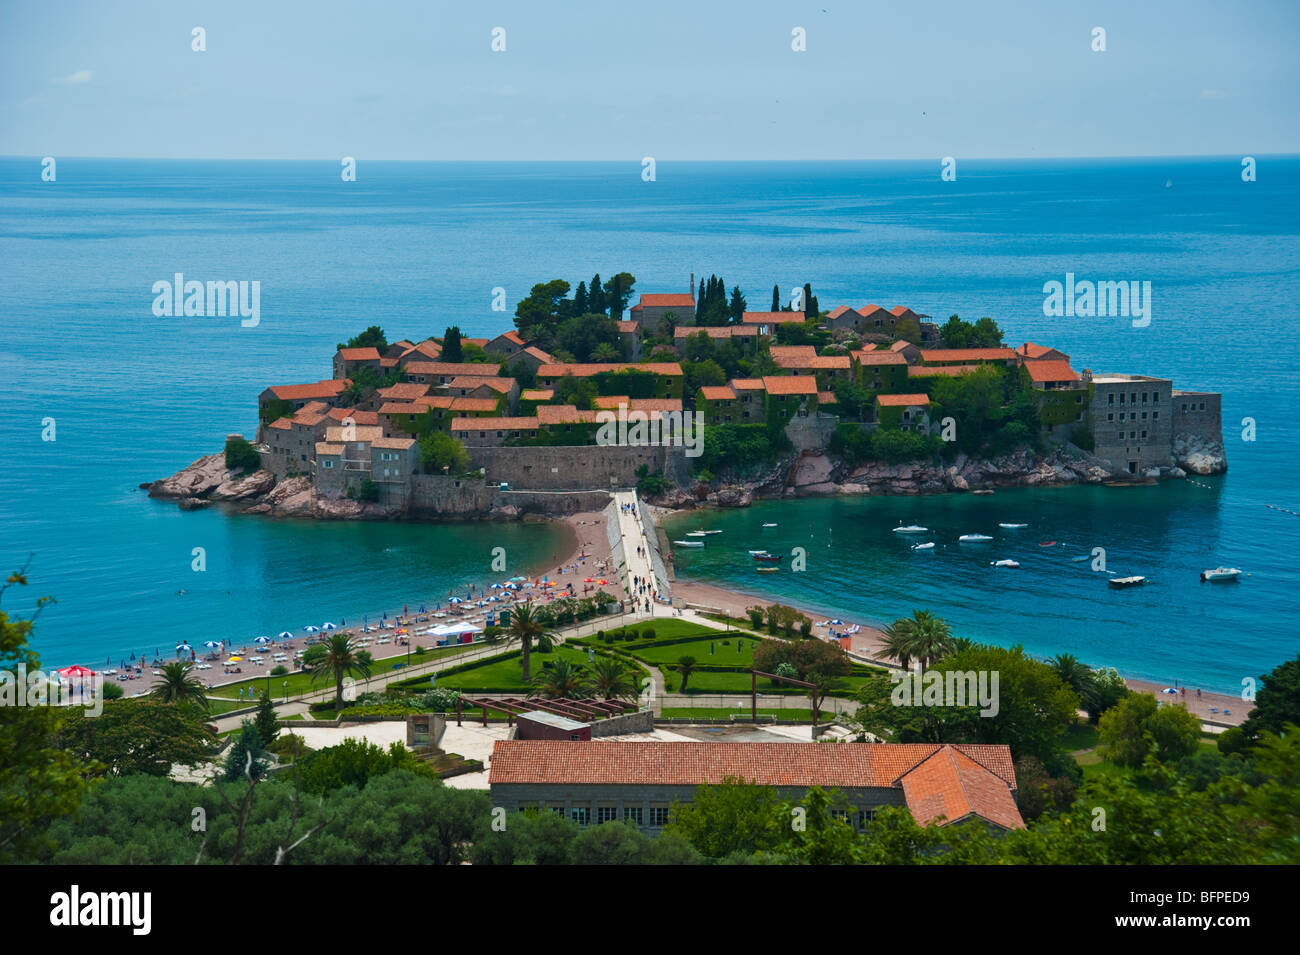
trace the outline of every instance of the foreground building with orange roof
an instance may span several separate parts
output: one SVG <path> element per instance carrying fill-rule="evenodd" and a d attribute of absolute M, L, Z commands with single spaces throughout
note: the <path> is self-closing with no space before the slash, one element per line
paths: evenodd
<path fill-rule="evenodd" d="M 651 834 L 665 827 L 673 803 L 692 803 L 701 785 L 720 785 L 731 778 L 774 788 L 781 799 L 800 800 L 812 786 L 834 793 L 834 812 L 856 828 L 863 828 L 880 808 L 906 807 L 919 825 L 945 826 L 975 820 L 995 831 L 1025 828 L 1017 804 L 1018 788 L 1009 746 L 998 744 L 906 744 L 763 742 L 567 741 L 497 740 L 490 761 L 489 781 L 492 803 L 513 812 L 532 810 L 561 814 L 582 826 L 624 820 Z"/>

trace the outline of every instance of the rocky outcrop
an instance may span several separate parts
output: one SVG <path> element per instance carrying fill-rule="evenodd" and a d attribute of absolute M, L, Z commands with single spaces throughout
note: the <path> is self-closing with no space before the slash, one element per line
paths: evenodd
<path fill-rule="evenodd" d="M 273 473 L 263 470 L 259 470 L 247 475 L 241 473 L 227 479 L 209 493 L 209 498 L 216 501 L 247 501 L 264 496 L 275 487 L 277 481 Z"/>
<path fill-rule="evenodd" d="M 207 497 L 210 493 L 230 479 L 231 472 L 226 469 L 224 452 L 204 456 L 172 476 L 147 485 L 150 497 L 165 498 L 182 498 L 197 499 Z"/>
<path fill-rule="evenodd" d="M 1194 433 L 1181 433 L 1174 436 L 1173 443 L 1173 455 L 1178 467 L 1188 472 L 1200 475 L 1207 475 L 1223 473 L 1227 471 L 1226 453 L 1222 442 Z"/>

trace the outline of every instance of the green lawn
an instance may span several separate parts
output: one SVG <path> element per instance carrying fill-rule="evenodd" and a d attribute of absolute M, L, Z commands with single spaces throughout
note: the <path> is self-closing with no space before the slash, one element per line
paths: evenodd
<path fill-rule="evenodd" d="M 1082 722 L 1070 727 L 1063 740 L 1064 747 L 1068 752 L 1075 753 L 1084 750 L 1092 750 L 1098 743 L 1098 731 L 1095 725 L 1086 722 Z"/>
<path fill-rule="evenodd" d="M 715 634 L 700 640 L 664 646 L 638 647 L 634 644 L 613 644 L 614 648 L 622 649 L 639 660 L 656 666 L 675 665 L 681 656 L 693 656 L 699 664 L 753 667 L 753 650 L 758 644 L 757 639 L 729 635 Z"/>
<path fill-rule="evenodd" d="M 734 715 L 742 715 L 746 717 L 750 715 L 750 708 L 746 705 L 743 709 L 737 708 L 733 709 L 701 707 L 665 707 L 660 716 L 667 718 L 709 719 L 726 719 Z M 759 707 L 758 716 L 773 716 L 785 720 L 795 720 L 812 723 L 812 711 L 808 708 L 796 708 L 776 709 Z M 834 715 L 834 710 L 822 709 L 819 716 L 823 722 Z"/>
<path fill-rule="evenodd" d="M 321 677 L 313 685 L 310 672 L 297 672 L 282 676 L 271 676 L 269 680 L 273 699 L 283 701 L 286 690 L 284 683 L 288 681 L 287 693 L 291 697 L 333 687 L 333 682 L 327 677 Z M 412 666 L 443 657 L 453 656 L 483 647 L 482 643 L 428 649 L 422 654 L 410 653 L 410 662 Z M 267 688 L 268 678 L 264 675 L 235 683 L 221 685 L 211 692 L 219 693 L 224 697 L 237 697 L 240 688 L 253 687 L 255 694 L 260 694 Z M 390 672 L 394 663 L 407 663 L 407 655 L 404 649 L 400 654 L 374 659 L 371 676 L 378 676 Z M 384 651 L 392 648 L 379 648 Z"/>
<path fill-rule="evenodd" d="M 437 683 L 438 687 L 454 688 L 466 693 L 512 693 L 521 694 L 533 688 L 522 681 L 522 661 L 519 651 L 514 651 L 488 664 L 455 672 L 439 673 Z M 541 672 L 545 662 L 562 659 L 584 667 L 589 663 L 586 649 L 561 644 L 550 654 L 532 653 L 529 667 L 534 676 Z"/>
<path fill-rule="evenodd" d="M 691 674 L 688 683 L 687 694 L 702 693 L 750 693 L 752 685 L 751 675 L 748 671 L 714 672 L 697 670 Z M 841 677 L 831 691 L 831 695 L 846 698 L 855 696 L 868 677 L 851 675 Z M 810 691 L 801 687 L 777 684 L 765 678 L 759 678 L 758 689 L 759 693 L 775 693 L 805 695 Z M 671 682 L 675 689 L 669 692 L 679 692 L 681 679 L 675 666 L 664 671 L 665 679 Z"/>
<path fill-rule="evenodd" d="M 670 618 L 655 621 L 631 625 L 625 629 L 641 632 L 648 628 L 654 630 L 655 634 L 654 640 L 674 639 L 682 637 L 716 635 L 722 632 L 686 620 Z M 590 635 L 573 642 L 580 642 L 585 644 L 604 645 L 595 635 Z M 618 640 L 613 643 L 614 646 L 632 646 L 649 641 L 626 641 Z M 616 634 L 623 632 L 621 628 L 613 627 L 607 629 L 607 633 Z"/>

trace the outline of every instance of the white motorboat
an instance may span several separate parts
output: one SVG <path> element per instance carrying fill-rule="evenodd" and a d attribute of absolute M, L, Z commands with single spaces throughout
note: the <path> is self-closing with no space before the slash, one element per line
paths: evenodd
<path fill-rule="evenodd" d="M 673 544 L 681 547 L 696 548 L 703 548 L 705 545 L 703 541 L 673 540 Z"/>
<path fill-rule="evenodd" d="M 990 566 L 996 567 L 1017 568 L 1021 566 L 1018 561 L 1011 559 L 1002 559 L 990 562 Z"/>
<path fill-rule="evenodd" d="M 762 527 L 766 528 L 779 526 L 777 523 L 763 523 Z"/>
<path fill-rule="evenodd" d="M 1200 578 L 1203 581 L 1232 581 L 1237 579 L 1242 572 L 1240 569 L 1224 567 L 1220 566 L 1213 569 L 1206 570 L 1201 573 Z"/>
<path fill-rule="evenodd" d="M 706 536 L 707 532 L 698 530 L 696 531 L 687 532 L 686 537 L 702 537 Z"/>
<path fill-rule="evenodd" d="M 720 530 L 706 530 L 697 532 L 698 534 L 707 536 L 708 535 L 713 535 L 720 534 L 723 532 Z"/>
<path fill-rule="evenodd" d="M 998 527 L 1005 529 L 1021 529 L 1026 528 L 1030 525 L 1026 523 L 999 523 Z"/>
<path fill-rule="evenodd" d="M 1129 588 L 1143 585 L 1147 582 L 1147 578 L 1143 576 L 1130 576 L 1119 578 L 1111 578 L 1107 581 L 1109 585 L 1116 588 Z"/>
<path fill-rule="evenodd" d="M 756 550 L 749 550 L 748 553 L 752 556 L 761 555 L 765 555 L 769 552 L 765 549 L 760 549 Z"/>
<path fill-rule="evenodd" d="M 975 534 L 966 534 L 959 537 L 959 542 L 988 542 L 993 540 L 992 536 L 981 534 Z"/>
<path fill-rule="evenodd" d="M 931 550 L 935 548 L 934 542 L 925 542 L 912 545 L 911 549 L 915 551 L 920 550 Z"/>
<path fill-rule="evenodd" d="M 927 527 L 915 525 L 901 525 L 893 528 L 893 533 L 908 534 L 914 534 L 925 533 L 929 530 Z"/>

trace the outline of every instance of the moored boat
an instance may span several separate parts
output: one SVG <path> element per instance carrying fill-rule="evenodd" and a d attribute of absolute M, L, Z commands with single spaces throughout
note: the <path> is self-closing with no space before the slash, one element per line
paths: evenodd
<path fill-rule="evenodd" d="M 998 527 L 1005 529 L 1022 529 L 1030 526 L 1026 523 L 999 523 Z"/>
<path fill-rule="evenodd" d="M 779 571 L 779 567 L 775 566 L 759 566 L 755 568 L 756 572 L 763 573 L 775 573 Z"/>
<path fill-rule="evenodd" d="M 1143 576 L 1130 576 L 1119 578 L 1109 578 L 1108 583 L 1111 587 L 1121 588 L 1129 588 L 1143 585 L 1147 582 L 1147 578 Z"/>
<path fill-rule="evenodd" d="M 765 528 L 771 527 L 775 527 L 779 525 L 776 523 L 765 523 L 761 526 Z"/>
<path fill-rule="evenodd" d="M 1213 569 L 1204 570 L 1199 577 L 1203 581 L 1219 581 L 1224 582 L 1236 580 L 1242 572 L 1240 569 L 1220 566 Z"/>
<path fill-rule="evenodd" d="M 764 555 L 769 552 L 765 549 L 760 549 L 758 550 L 749 550 L 748 552 L 751 556 Z"/>
<path fill-rule="evenodd" d="M 912 545 L 911 549 L 915 551 L 918 550 L 931 550 L 935 548 L 934 542 L 925 542 Z"/>
<path fill-rule="evenodd" d="M 681 547 L 696 548 L 702 548 L 705 546 L 704 541 L 673 540 L 673 544 Z"/>
<path fill-rule="evenodd" d="M 720 530 L 706 530 L 698 532 L 702 535 L 713 535 L 720 534 L 723 532 Z"/>
<path fill-rule="evenodd" d="M 699 530 L 687 532 L 686 537 L 702 537 L 706 536 L 707 532 Z"/>
<path fill-rule="evenodd" d="M 959 541 L 968 543 L 977 542 L 988 542 L 993 539 L 991 536 L 977 533 L 967 534 L 959 536 Z"/>
<path fill-rule="evenodd" d="M 773 564 L 778 563 L 783 559 L 783 555 L 779 555 L 766 553 L 753 555 L 753 559 L 757 562 Z"/>
<path fill-rule="evenodd" d="M 1020 567 L 1019 562 L 1012 559 L 1002 559 L 990 562 L 990 566 L 997 567 L 1016 568 Z"/>
<path fill-rule="evenodd" d="M 901 525 L 893 528 L 893 533 L 910 534 L 925 533 L 929 530 L 927 527 L 916 525 Z"/>

